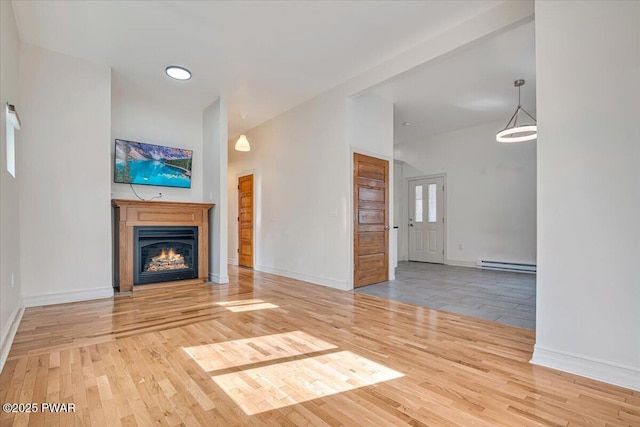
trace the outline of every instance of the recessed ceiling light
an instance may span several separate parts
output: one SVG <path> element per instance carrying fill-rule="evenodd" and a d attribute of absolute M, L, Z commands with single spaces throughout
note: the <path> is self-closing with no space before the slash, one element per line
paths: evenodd
<path fill-rule="evenodd" d="M 403 122 L 403 126 L 411 126 L 411 122 Z"/>
<path fill-rule="evenodd" d="M 168 66 L 165 70 L 166 74 L 170 77 L 177 80 L 189 80 L 191 77 L 191 72 L 187 69 L 183 67 L 177 66 Z"/>

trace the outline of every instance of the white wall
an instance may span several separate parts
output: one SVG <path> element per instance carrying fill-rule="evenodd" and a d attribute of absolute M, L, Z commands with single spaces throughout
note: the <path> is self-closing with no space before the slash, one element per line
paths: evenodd
<path fill-rule="evenodd" d="M 391 159 L 393 158 L 393 105 L 392 103 L 373 93 L 366 93 L 348 100 L 348 143 L 354 151 L 366 154 L 366 152 Z"/>
<path fill-rule="evenodd" d="M 216 204 L 210 212 L 209 259 L 209 279 L 216 283 L 229 283 L 227 264 L 228 260 L 227 252 L 228 248 L 227 234 L 228 230 L 228 205 L 227 184 L 228 166 L 227 143 L 228 123 L 227 118 L 228 110 L 226 98 L 221 97 L 203 111 L 203 128 L 204 190 L 207 200 Z"/>
<path fill-rule="evenodd" d="M 446 263 L 472 266 L 480 259 L 536 264 L 536 143 L 502 144 L 495 142 L 495 133 L 505 125 L 496 121 L 430 137 L 423 141 L 395 146 L 395 157 L 405 162 L 403 178 L 444 173 L 446 177 L 447 218 L 445 223 L 447 239 Z M 405 180 L 401 196 L 404 207 L 408 206 L 408 187 Z M 403 236 L 408 233 L 407 218 L 400 222 Z M 408 253 L 408 239 L 404 239 L 401 254 L 405 257 Z"/>
<path fill-rule="evenodd" d="M 255 233 L 255 269 L 275 273 L 341 289 L 350 289 L 352 285 L 353 244 L 352 213 L 352 151 L 392 160 L 393 114 L 392 104 L 374 95 L 365 95 L 350 100 L 339 91 L 334 91 L 314 99 L 260 126 L 247 134 L 252 148 L 248 153 L 236 152 L 233 148 L 235 140 L 229 141 L 229 251 L 233 262 L 237 262 L 237 176 L 254 173 Z"/>
<path fill-rule="evenodd" d="M 295 108 L 247 133 L 251 148 L 250 152 L 238 152 L 233 149 L 236 140 L 229 141 L 229 254 L 235 254 L 237 247 L 237 175 L 251 169 L 254 173 L 254 200 L 256 208 L 254 268 L 342 289 L 348 289 L 350 275 L 349 230 L 349 153 L 346 142 L 346 122 L 347 100 L 343 95 L 325 94 Z"/>
<path fill-rule="evenodd" d="M 4 364 L 23 308 L 21 293 L 20 261 L 19 194 L 19 183 L 23 170 L 18 168 L 15 179 L 8 173 L 6 165 L 6 120 L 5 108 L 6 102 L 15 105 L 19 115 L 22 115 L 22 104 L 19 99 L 18 88 L 19 51 L 20 43 L 14 19 L 11 2 L 2 1 L 0 5 L 0 139 L 0 301 L 0 372 Z M 21 131 L 15 130 L 15 137 L 17 157 L 23 156 Z"/>
<path fill-rule="evenodd" d="M 536 50 L 538 125 L 538 258 L 536 343 L 533 362 L 640 390 L 640 280 L 638 274 L 640 259 L 640 85 L 640 2 L 536 2 Z"/>
<path fill-rule="evenodd" d="M 100 297 L 112 295 L 110 176 L 111 161 L 109 153 L 111 94 L 109 67 L 95 65 L 79 59 L 23 44 L 20 51 L 20 75 L 19 94 L 23 127 L 20 136 L 21 154 L 17 164 L 20 175 L 20 256 L 22 280 L 22 291 L 26 306 Z"/>
<path fill-rule="evenodd" d="M 111 154 L 110 175 L 112 198 L 137 199 L 129 184 L 113 183 L 113 162 L 115 139 L 122 139 L 193 150 L 192 179 L 192 185 L 190 189 L 180 188 L 134 185 L 135 190 L 142 198 L 147 199 L 156 196 L 161 192 L 163 201 L 178 201 L 199 202 L 203 200 L 202 184 L 203 180 L 202 119 L 202 110 L 196 108 L 192 109 L 176 108 L 170 103 L 160 103 L 156 98 L 150 98 L 138 93 L 134 93 L 130 91 L 124 92 L 114 86 L 111 99 L 111 136 L 109 144 Z"/>
<path fill-rule="evenodd" d="M 398 160 L 394 160 L 394 186 L 393 184 L 394 191 L 394 195 L 392 200 L 394 209 L 393 227 L 399 227 L 396 229 L 397 243 L 397 250 L 396 255 L 398 261 L 406 260 L 406 254 L 403 250 L 405 244 L 406 236 L 399 231 L 402 229 L 402 223 L 406 222 L 404 219 L 406 216 L 403 209 L 404 197 L 403 198 L 404 181 L 403 174 L 404 162 Z"/>

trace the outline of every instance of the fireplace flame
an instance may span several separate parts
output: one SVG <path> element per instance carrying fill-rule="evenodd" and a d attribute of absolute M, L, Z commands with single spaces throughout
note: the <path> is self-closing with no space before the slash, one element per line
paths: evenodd
<path fill-rule="evenodd" d="M 185 261 L 184 257 L 179 253 L 175 252 L 174 248 L 168 248 L 170 249 L 163 248 L 160 255 L 151 258 L 150 262 L 149 262 L 144 270 L 153 272 L 158 271 L 171 270 L 184 269 L 188 269 L 189 265 Z"/>
<path fill-rule="evenodd" d="M 152 261 L 171 261 L 184 260 L 183 256 L 175 252 L 173 248 L 170 248 L 168 251 L 164 248 L 163 248 L 160 255 L 152 258 Z"/>

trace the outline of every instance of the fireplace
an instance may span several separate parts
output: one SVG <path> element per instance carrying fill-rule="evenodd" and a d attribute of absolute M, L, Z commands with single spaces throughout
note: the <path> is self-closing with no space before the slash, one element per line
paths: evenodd
<path fill-rule="evenodd" d="M 178 284 L 203 283 L 208 280 L 209 266 L 208 260 L 209 224 L 209 211 L 215 205 L 205 203 L 147 201 L 112 199 L 114 211 L 114 284 L 120 292 L 130 292 L 134 290 L 134 282 L 138 286 L 158 281 L 171 281 L 172 285 Z M 142 259 L 141 247 L 149 251 L 155 251 L 151 258 L 162 256 L 162 249 L 165 248 L 165 255 L 173 258 L 168 264 L 175 268 L 173 271 L 144 271 L 145 265 L 149 262 Z M 180 251 L 184 252 L 186 244 L 187 253 L 180 253 L 189 268 L 180 268 L 182 260 L 175 256 L 176 247 L 172 256 L 166 242 L 177 239 L 181 245 Z M 135 230 L 152 231 L 151 235 L 143 233 L 142 242 Z M 198 230 L 193 234 L 184 234 L 184 230 Z M 153 270 L 160 268 L 163 264 L 156 264 L 161 260 L 157 260 Z M 187 280 L 182 277 L 192 277 Z M 145 258 L 150 257 L 147 252 Z"/>
<path fill-rule="evenodd" d="M 198 226 L 134 226 L 134 285 L 138 285 L 198 278 Z"/>

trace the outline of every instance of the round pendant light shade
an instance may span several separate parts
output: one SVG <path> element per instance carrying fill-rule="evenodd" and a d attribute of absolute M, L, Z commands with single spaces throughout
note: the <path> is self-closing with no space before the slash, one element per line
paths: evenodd
<path fill-rule="evenodd" d="M 496 134 L 496 138 L 497 142 L 507 143 L 522 142 L 533 140 L 537 138 L 537 125 L 526 125 L 524 126 L 519 126 L 505 129 L 501 131 Z"/>

